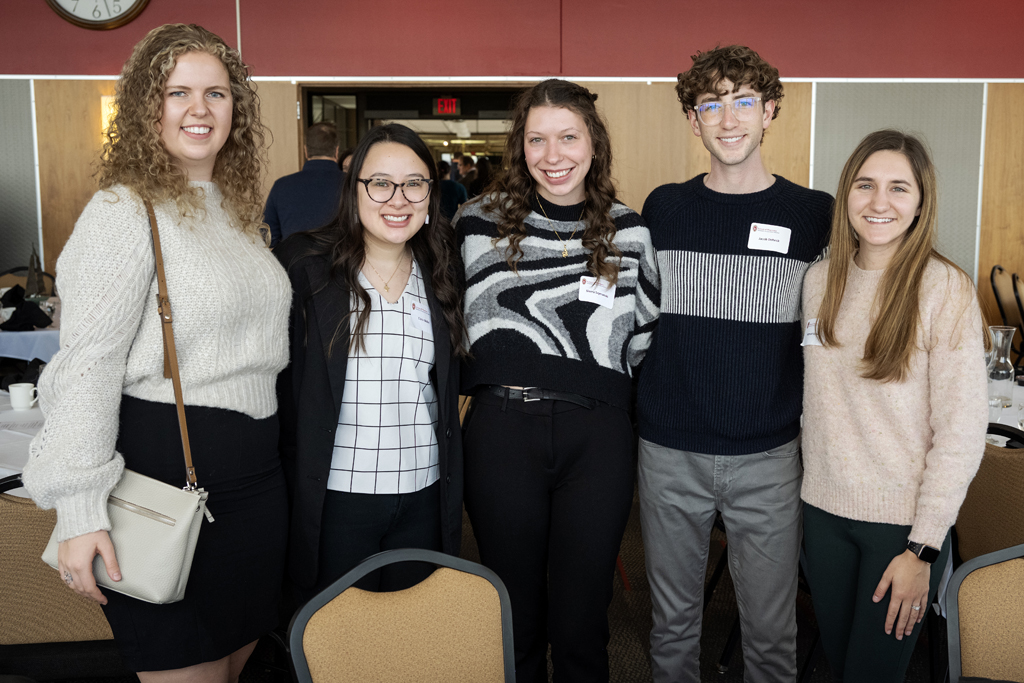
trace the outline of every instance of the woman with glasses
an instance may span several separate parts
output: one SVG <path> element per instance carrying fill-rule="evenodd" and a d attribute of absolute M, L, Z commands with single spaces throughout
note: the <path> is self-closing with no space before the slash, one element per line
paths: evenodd
<path fill-rule="evenodd" d="M 293 291 L 290 325 L 291 363 L 278 379 L 282 425 L 282 457 L 290 489 L 292 510 L 287 571 L 296 601 L 307 598 L 356 566 L 360 561 L 383 550 L 414 547 L 458 554 L 461 539 L 462 463 L 458 402 L 458 361 L 464 335 L 458 261 L 451 227 L 441 214 L 435 162 L 423 141 L 406 126 L 392 124 L 373 128 L 353 151 L 351 168 L 344 181 L 339 212 L 325 228 L 286 239 L 274 252 L 288 271 Z M 397 590 L 418 583 L 431 569 L 403 563 L 369 575 L 358 586 L 368 590 Z"/>
<path fill-rule="evenodd" d="M 830 243 L 830 257 L 807 271 L 803 293 L 805 374 L 803 440 L 804 475 L 802 489 L 806 569 L 825 652 L 836 675 L 847 683 L 902 681 L 923 620 L 943 572 L 949 552 L 950 530 L 983 454 L 987 417 L 987 389 L 983 355 L 986 338 L 974 286 L 967 274 L 935 250 L 937 198 L 935 168 L 919 139 L 890 129 L 869 134 L 855 149 L 840 177 Z"/>
<path fill-rule="evenodd" d="M 502 174 L 494 192 L 464 205 L 456 219 L 466 270 L 466 318 L 471 351 L 463 376 L 464 393 L 475 396 L 465 430 L 467 505 L 483 563 L 494 570 L 506 584 L 512 601 L 517 681 L 547 681 L 546 653 L 550 642 L 555 681 L 605 681 L 609 678 L 607 609 L 611 599 L 614 565 L 633 497 L 634 443 L 630 417 L 632 374 L 646 353 L 658 312 L 658 274 L 650 236 L 639 215 L 615 200 L 609 136 L 589 90 L 574 83 L 551 79 L 523 92 L 515 103 Z"/>

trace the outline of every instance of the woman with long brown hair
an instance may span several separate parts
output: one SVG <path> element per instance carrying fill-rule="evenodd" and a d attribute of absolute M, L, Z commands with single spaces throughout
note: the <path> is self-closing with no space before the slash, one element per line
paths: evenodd
<path fill-rule="evenodd" d="M 471 357 L 463 367 L 463 392 L 475 396 L 465 424 L 466 503 L 484 564 L 494 569 L 508 587 L 513 607 L 517 681 L 547 681 L 546 654 L 549 642 L 556 682 L 608 680 L 607 619 L 615 560 L 632 501 L 634 468 L 630 410 L 632 374 L 645 355 L 658 314 L 658 274 L 650 236 L 639 215 L 617 201 L 611 177 L 611 149 L 608 133 L 594 105 L 595 96 L 582 86 L 552 78 L 522 93 L 516 102 L 497 190 L 463 206 L 456 220 L 466 271 L 466 316 Z"/>
<path fill-rule="evenodd" d="M 99 190 L 85 208 L 57 263 L 57 276 L 62 297 L 61 349 L 40 377 L 40 399 L 47 423 L 32 443 L 24 483 L 40 507 L 57 509 L 58 563 L 62 578 L 76 592 L 101 603 L 126 664 L 145 681 L 197 681 L 225 683 L 236 680 L 259 637 L 277 625 L 277 601 L 283 573 L 287 508 L 285 485 L 277 449 L 278 428 L 275 380 L 287 361 L 288 281 L 263 237 L 260 179 L 264 139 L 256 93 L 237 51 L 200 26 L 175 24 L 155 28 L 136 46 L 117 83 L 117 112 L 108 130 L 99 172 Z M 216 523 L 203 521 L 183 601 L 156 605 L 96 587 L 91 565 L 99 554 L 111 579 L 121 581 L 116 552 L 108 535 L 107 496 L 126 468 L 179 487 L 184 480 L 184 460 L 171 380 L 164 377 L 164 350 L 157 308 L 154 247 L 144 200 L 153 204 L 160 234 L 193 461 Z"/>
<path fill-rule="evenodd" d="M 462 459 L 458 404 L 458 356 L 465 353 L 460 264 L 451 227 L 441 213 L 436 165 L 425 143 L 409 127 L 391 124 L 373 128 L 353 151 L 351 165 L 342 186 L 340 209 L 330 224 L 314 232 L 296 234 L 283 242 L 274 253 L 288 269 L 293 291 L 290 331 L 291 363 L 279 379 L 282 422 L 281 451 L 289 486 L 292 513 L 287 574 L 294 602 L 302 602 L 368 557 L 384 550 L 413 547 L 459 554 L 462 518 Z M 365 577 L 357 586 L 367 590 L 397 590 L 418 583 L 430 569 L 402 562 Z"/>
<path fill-rule="evenodd" d="M 803 290 L 805 374 L 803 452 L 804 541 L 808 576 L 825 651 L 836 675 L 846 681 L 902 681 L 929 602 L 934 595 L 949 552 L 949 531 L 983 454 L 987 414 L 983 351 L 987 342 L 974 286 L 967 274 L 935 250 L 937 195 L 935 169 L 921 140 L 898 131 L 884 130 L 870 134 L 855 148 L 840 177 L 828 259 L 809 269 Z"/>

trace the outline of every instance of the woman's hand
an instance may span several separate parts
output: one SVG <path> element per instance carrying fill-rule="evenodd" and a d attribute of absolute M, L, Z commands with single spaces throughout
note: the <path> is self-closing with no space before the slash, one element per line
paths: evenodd
<path fill-rule="evenodd" d="M 908 550 L 892 560 L 886 570 L 872 597 L 873 603 L 881 602 L 891 585 L 892 593 L 885 623 L 885 634 L 891 634 L 896 621 L 896 639 L 901 641 L 904 635 L 910 635 L 915 625 L 923 620 L 928 604 L 931 565 Z"/>
<path fill-rule="evenodd" d="M 105 605 L 107 600 L 97 587 L 92 568 L 93 560 L 97 553 L 103 558 L 108 576 L 118 582 L 121 578 L 113 546 L 107 531 L 100 530 L 72 538 L 60 543 L 58 549 L 58 568 L 62 579 L 76 592 L 83 596 Z"/>

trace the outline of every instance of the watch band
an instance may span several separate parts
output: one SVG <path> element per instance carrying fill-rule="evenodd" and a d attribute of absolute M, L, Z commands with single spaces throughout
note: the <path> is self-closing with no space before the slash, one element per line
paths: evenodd
<path fill-rule="evenodd" d="M 923 561 L 932 564 L 937 560 L 940 554 L 940 550 L 933 547 L 912 541 L 908 541 L 908 549 L 916 555 Z"/>

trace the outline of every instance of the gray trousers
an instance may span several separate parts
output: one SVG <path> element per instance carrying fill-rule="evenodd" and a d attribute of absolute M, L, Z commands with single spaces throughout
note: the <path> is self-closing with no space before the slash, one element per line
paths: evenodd
<path fill-rule="evenodd" d="M 750 683 L 794 681 L 796 677 L 796 629 L 795 610 L 801 530 L 801 502 L 799 497 L 802 472 L 798 439 L 770 451 L 738 456 L 719 456 L 680 451 L 640 439 L 638 476 L 643 540 L 653 606 L 653 628 L 651 634 L 651 656 L 654 682 L 698 683 L 703 594 L 710 538 L 716 512 L 721 512 L 727 531 L 729 567 L 736 592 L 741 624 L 745 682 Z"/>

